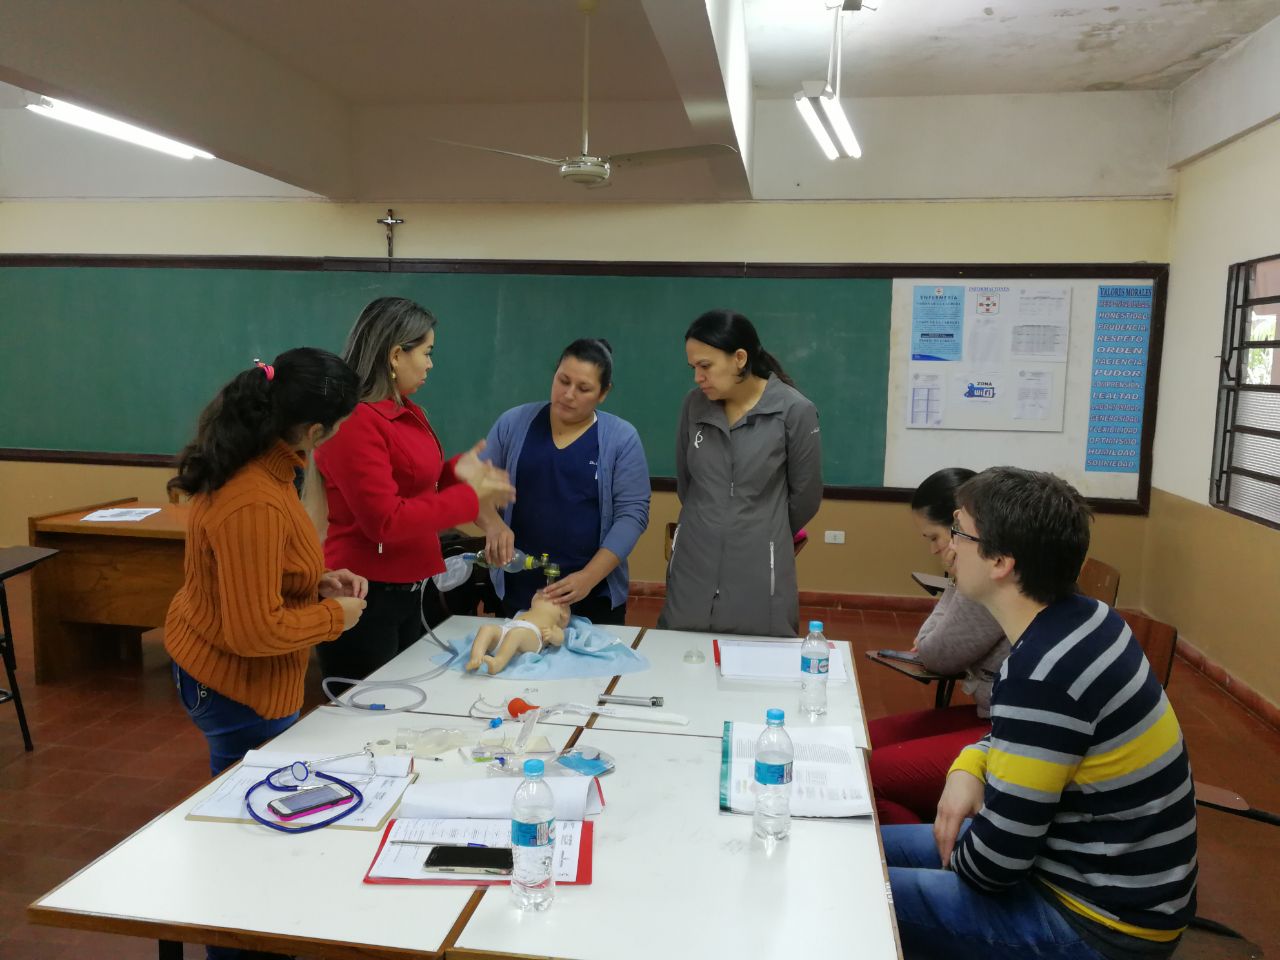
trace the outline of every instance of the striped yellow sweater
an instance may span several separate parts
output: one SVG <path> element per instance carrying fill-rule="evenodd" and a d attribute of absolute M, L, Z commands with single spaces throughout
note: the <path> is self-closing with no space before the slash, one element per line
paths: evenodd
<path fill-rule="evenodd" d="M 968 883 L 992 893 L 1029 878 L 1075 917 L 1137 941 L 1171 944 L 1194 915 L 1197 868 L 1195 803 L 1188 757 L 1176 715 L 1126 624 L 1112 609 L 1091 599 L 1077 595 L 1044 608 L 1019 639 L 1002 668 L 992 693 L 992 732 L 962 753 L 951 769 L 962 769 L 985 781 L 984 805 L 955 848 L 950 866 Z"/>
<path fill-rule="evenodd" d="M 171 657 L 194 678 L 270 720 L 286 716 L 301 708 L 309 650 L 313 645 L 336 638 L 343 629 L 342 607 L 334 600 L 319 600 L 318 585 L 324 569 L 320 543 L 293 486 L 294 469 L 303 465 L 303 459 L 281 442 L 242 468 L 218 491 L 193 497 L 188 523 L 183 584 L 171 603 L 165 623 L 165 647 Z"/>

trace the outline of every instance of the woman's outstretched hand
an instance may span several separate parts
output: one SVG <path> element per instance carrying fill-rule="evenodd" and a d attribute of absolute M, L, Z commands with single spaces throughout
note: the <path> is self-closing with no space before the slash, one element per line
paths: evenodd
<path fill-rule="evenodd" d="M 507 472 L 479 459 L 479 453 L 485 448 L 485 441 L 481 440 L 466 453 L 460 456 L 455 463 L 454 472 L 457 478 L 472 487 L 482 503 L 488 503 L 496 508 L 504 506 L 515 500 L 515 489 L 511 484 Z"/>

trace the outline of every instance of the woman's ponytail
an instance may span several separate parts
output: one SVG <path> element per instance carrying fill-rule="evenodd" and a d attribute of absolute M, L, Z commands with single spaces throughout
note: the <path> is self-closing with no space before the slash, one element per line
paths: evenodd
<path fill-rule="evenodd" d="M 762 347 L 758 351 L 755 360 L 752 364 L 752 371 L 756 376 L 767 379 L 771 373 L 788 386 L 795 387 L 793 380 L 787 375 L 779 361 L 771 354 Z"/>
<path fill-rule="evenodd" d="M 232 378 L 201 413 L 194 439 L 182 450 L 177 459 L 177 474 L 167 484 L 169 492 L 190 495 L 213 492 L 225 484 L 244 465 L 262 454 L 280 439 L 293 440 L 299 430 L 318 423 L 327 431 L 353 410 L 357 401 L 358 381 L 354 372 L 339 357 L 327 351 L 303 347 L 284 352 L 270 365 L 260 363 Z"/>
<path fill-rule="evenodd" d="M 255 367 L 238 374 L 222 388 L 200 415 L 195 438 L 180 453 L 177 462 L 177 475 L 168 482 L 168 489 L 189 495 L 217 490 L 244 464 L 267 450 L 280 434 L 277 411 L 272 401 L 272 384 L 263 368 Z"/>

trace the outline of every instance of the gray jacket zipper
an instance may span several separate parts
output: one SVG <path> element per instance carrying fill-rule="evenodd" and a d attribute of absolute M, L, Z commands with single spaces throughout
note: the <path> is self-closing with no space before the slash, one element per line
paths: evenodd
<path fill-rule="evenodd" d="M 775 590 L 775 556 L 774 541 L 769 541 L 770 583 L 770 597 L 774 596 Z"/>

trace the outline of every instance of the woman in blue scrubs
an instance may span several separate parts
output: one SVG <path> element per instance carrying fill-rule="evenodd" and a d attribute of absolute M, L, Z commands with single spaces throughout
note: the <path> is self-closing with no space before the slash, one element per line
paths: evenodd
<path fill-rule="evenodd" d="M 492 578 L 507 617 L 528 608 L 534 592 L 547 584 L 539 570 L 507 574 L 498 568 L 509 560 L 517 547 L 533 557 L 545 554 L 560 567 L 562 577 L 546 590 L 552 600 L 570 605 L 573 613 L 599 624 L 623 624 L 629 584 L 627 558 L 647 525 L 650 495 L 649 471 L 638 433 L 629 422 L 597 409 L 612 388 L 612 347 L 603 339 L 578 339 L 564 349 L 553 376 L 550 401 L 520 405 L 502 414 L 489 432 L 483 457 L 507 472 L 517 491 L 516 501 L 502 509 L 482 508 L 478 522 L 486 534 L 486 555 L 493 564 Z"/>

